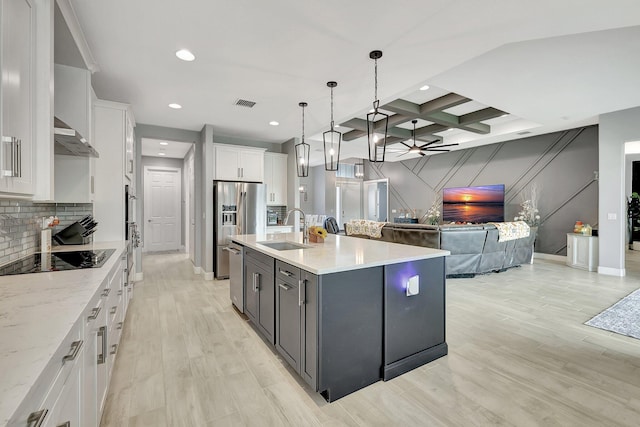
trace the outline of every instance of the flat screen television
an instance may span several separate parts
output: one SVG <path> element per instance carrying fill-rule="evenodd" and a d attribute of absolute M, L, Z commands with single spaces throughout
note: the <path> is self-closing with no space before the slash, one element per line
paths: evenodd
<path fill-rule="evenodd" d="M 493 222 L 504 222 L 504 200 L 505 188 L 504 184 L 478 186 L 447 188 L 443 189 L 443 213 L 442 218 L 444 223 L 451 222 L 480 223 Z"/>

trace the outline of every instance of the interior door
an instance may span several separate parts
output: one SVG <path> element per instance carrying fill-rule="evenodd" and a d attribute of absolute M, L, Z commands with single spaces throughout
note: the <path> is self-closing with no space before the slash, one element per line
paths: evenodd
<path fill-rule="evenodd" d="M 181 174 L 180 169 L 145 167 L 145 192 L 144 196 L 145 208 L 145 247 L 149 251 L 161 251 L 178 250 L 180 246 L 180 232 L 181 228 L 180 221 L 181 217 L 180 202 Z"/>
<path fill-rule="evenodd" d="M 188 165 L 188 199 L 189 201 L 188 206 L 189 210 L 188 221 L 189 247 L 189 255 L 192 262 L 195 263 L 195 224 L 196 220 L 195 215 L 195 178 L 194 163 L 193 148 L 190 152 L 187 163 Z"/>

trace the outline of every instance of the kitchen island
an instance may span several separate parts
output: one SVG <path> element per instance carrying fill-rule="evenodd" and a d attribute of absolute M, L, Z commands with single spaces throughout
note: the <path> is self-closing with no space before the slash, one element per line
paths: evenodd
<path fill-rule="evenodd" d="M 302 232 L 273 235 L 237 235 L 231 239 L 243 247 L 244 312 L 263 336 L 310 386 L 328 401 L 332 401 L 380 380 L 388 380 L 447 354 L 445 335 L 445 261 L 448 251 L 330 234 L 323 243 L 302 244 Z"/>

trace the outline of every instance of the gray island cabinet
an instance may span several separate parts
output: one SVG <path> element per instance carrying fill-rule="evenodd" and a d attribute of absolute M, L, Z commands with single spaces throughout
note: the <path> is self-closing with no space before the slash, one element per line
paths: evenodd
<path fill-rule="evenodd" d="M 233 237 L 234 241 L 244 246 L 244 268 L 245 312 L 256 328 L 314 391 L 318 392 L 328 401 L 333 401 L 377 381 L 390 379 L 447 354 L 445 335 L 445 257 L 449 252 L 431 249 L 331 235 L 323 244 L 309 245 L 304 249 L 278 251 L 260 243 L 269 240 L 300 242 L 299 232 L 276 236 L 248 235 Z M 414 286 L 407 290 L 410 279 Z"/>

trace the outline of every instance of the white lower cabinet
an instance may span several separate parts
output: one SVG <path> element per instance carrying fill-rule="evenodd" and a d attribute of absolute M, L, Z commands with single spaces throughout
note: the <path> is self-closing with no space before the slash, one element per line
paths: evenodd
<path fill-rule="evenodd" d="M 55 354 L 27 397 L 9 422 L 7 426 L 77 427 L 95 427 L 99 426 L 118 347 L 125 316 L 125 295 L 123 273 L 126 263 L 126 257 L 124 261 L 120 260 L 115 264 L 86 308 Z"/>

